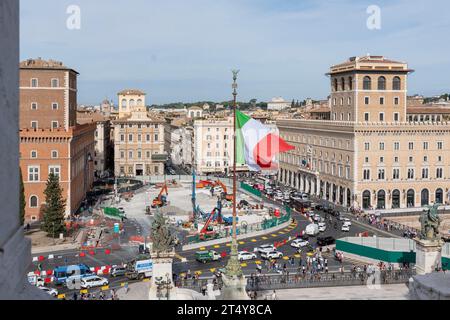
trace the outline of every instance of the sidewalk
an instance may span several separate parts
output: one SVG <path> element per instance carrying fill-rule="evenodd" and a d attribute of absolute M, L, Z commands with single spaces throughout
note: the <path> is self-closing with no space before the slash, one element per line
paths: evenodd
<path fill-rule="evenodd" d="M 276 290 L 276 294 L 277 300 L 409 300 L 409 288 L 404 284 L 395 284 L 393 285 L 383 285 L 378 288 L 375 287 L 371 288 L 367 286 L 334 287 L 316 288 L 298 289 Z M 258 292 L 258 300 L 272 300 L 272 295 L 273 291 L 266 291 L 262 292 Z"/>

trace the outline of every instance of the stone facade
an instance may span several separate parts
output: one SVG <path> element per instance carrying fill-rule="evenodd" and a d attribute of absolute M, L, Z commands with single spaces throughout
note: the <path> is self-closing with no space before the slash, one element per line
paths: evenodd
<path fill-rule="evenodd" d="M 167 155 L 165 149 L 165 137 L 166 133 L 165 126 L 165 121 L 155 115 L 150 116 L 145 107 L 145 100 L 139 104 L 130 109 L 130 113 L 121 113 L 120 117 L 112 122 L 114 129 L 114 168 L 115 176 L 127 176 L 131 177 L 136 176 L 160 175 L 164 173 L 164 164 L 167 159 Z M 123 99 L 129 101 L 138 97 L 133 90 L 129 91 L 133 93 L 128 97 L 123 90 L 119 95 L 119 100 Z M 146 95 L 142 93 L 141 99 Z"/>
<path fill-rule="evenodd" d="M 407 122 L 406 106 L 407 74 L 411 71 L 406 64 L 388 60 L 383 57 L 352 58 L 346 63 L 331 67 L 330 75 L 331 79 L 331 120 L 281 120 L 277 121 L 281 137 L 297 148 L 280 156 L 280 165 L 279 179 L 284 183 L 342 205 L 350 207 L 383 209 L 417 207 L 432 203 L 445 203 L 449 201 L 448 190 L 450 179 L 450 160 L 445 151 L 450 144 L 450 125 L 446 122 Z M 371 86 L 367 80 L 369 76 L 371 80 Z"/>

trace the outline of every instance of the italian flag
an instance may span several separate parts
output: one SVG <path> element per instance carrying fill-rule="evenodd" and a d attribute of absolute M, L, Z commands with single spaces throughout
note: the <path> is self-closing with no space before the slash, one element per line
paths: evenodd
<path fill-rule="evenodd" d="M 278 166 L 276 162 L 276 155 L 296 148 L 287 143 L 277 135 L 273 133 L 270 128 L 257 121 L 237 110 L 236 115 L 237 138 L 236 145 L 237 152 L 236 159 L 237 159 L 236 164 L 246 164 L 251 171 L 272 170 L 278 169 Z"/>

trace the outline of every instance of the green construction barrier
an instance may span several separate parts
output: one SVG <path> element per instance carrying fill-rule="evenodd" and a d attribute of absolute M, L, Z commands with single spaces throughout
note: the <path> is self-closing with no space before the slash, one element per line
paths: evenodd
<path fill-rule="evenodd" d="M 123 217 L 124 219 L 124 215 L 116 208 L 110 208 L 106 207 L 108 208 L 104 208 L 104 215 L 108 217 L 109 218 L 117 220 L 122 220 Z"/>
<path fill-rule="evenodd" d="M 251 186 L 242 182 L 241 181 L 240 186 L 241 188 L 246 191 L 254 195 L 255 196 L 260 197 L 262 196 L 261 191 L 255 189 Z"/>
<path fill-rule="evenodd" d="M 441 264 L 442 262 L 442 269 L 445 270 L 450 270 L 450 258 L 446 257 L 442 257 Z"/>
<path fill-rule="evenodd" d="M 388 251 L 372 247 L 357 244 L 341 240 L 336 240 L 336 250 L 337 250 L 377 260 L 389 263 L 415 263 L 416 259 L 416 252 L 410 252 Z"/>

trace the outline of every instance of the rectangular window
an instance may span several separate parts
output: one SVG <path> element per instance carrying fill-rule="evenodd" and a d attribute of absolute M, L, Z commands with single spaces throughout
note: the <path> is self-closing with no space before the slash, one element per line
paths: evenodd
<path fill-rule="evenodd" d="M 131 142 L 133 141 L 133 135 L 131 134 L 129 134 L 129 137 L 128 141 Z"/>
<path fill-rule="evenodd" d="M 437 148 L 438 150 L 442 150 L 443 148 L 443 142 L 437 142 Z"/>
<path fill-rule="evenodd" d="M 394 105 L 399 105 L 399 99 L 400 98 L 396 97 L 394 99 Z"/>
<path fill-rule="evenodd" d="M 429 172 L 428 168 L 422 168 L 422 179 L 428 179 L 428 172 Z"/>
<path fill-rule="evenodd" d="M 49 174 L 54 174 L 55 176 L 60 177 L 60 166 L 49 166 Z"/>
<path fill-rule="evenodd" d="M 380 161 L 379 159 L 380 163 L 382 163 L 384 162 L 384 157 L 380 157 Z"/>
<path fill-rule="evenodd" d="M 120 136 L 120 141 L 123 142 L 124 142 L 125 138 L 124 140 L 124 136 L 122 133 Z"/>
<path fill-rule="evenodd" d="M 53 159 L 58 158 L 58 151 L 56 150 L 52 150 L 51 155 L 51 156 Z"/>
<path fill-rule="evenodd" d="M 378 180 L 384 180 L 385 178 L 385 170 L 383 169 L 379 169 L 378 172 Z"/>
<path fill-rule="evenodd" d="M 437 168 L 436 171 L 436 178 L 441 179 L 439 178 L 443 178 L 443 169 L 441 168 Z"/>
<path fill-rule="evenodd" d="M 121 151 L 120 154 L 121 159 L 124 159 L 125 157 L 125 152 L 123 151 Z"/>
<path fill-rule="evenodd" d="M 363 172 L 363 179 L 366 180 L 370 180 L 370 171 L 369 169 L 365 169 Z"/>
<path fill-rule="evenodd" d="M 38 151 L 35 150 L 31 151 L 31 153 L 30 157 L 34 159 L 37 158 L 37 152 Z"/>
<path fill-rule="evenodd" d="M 31 103 L 31 109 L 33 110 L 37 110 L 38 108 L 38 104 L 36 102 L 32 102 L 34 103 Z"/>
<path fill-rule="evenodd" d="M 368 122 L 370 118 L 369 113 L 365 112 L 367 113 L 364 113 L 364 121 Z"/>
<path fill-rule="evenodd" d="M 129 151 L 129 159 L 132 159 L 133 157 L 133 152 L 131 151 Z"/>
<path fill-rule="evenodd" d="M 365 151 L 369 151 L 370 149 L 370 143 L 368 142 L 366 142 L 364 146 L 365 150 Z"/>
<path fill-rule="evenodd" d="M 55 129 L 59 127 L 58 121 L 54 121 L 50 122 L 52 123 L 52 128 Z"/>
<path fill-rule="evenodd" d="M 56 102 L 52 103 L 52 110 L 58 110 L 59 106 L 58 103 L 54 103 Z"/>
<path fill-rule="evenodd" d="M 380 122 L 384 121 L 384 113 L 379 113 L 379 121 L 382 121 Z"/>
<path fill-rule="evenodd" d="M 39 167 L 35 166 L 31 166 L 29 167 L 28 168 L 28 181 L 33 182 L 35 182 L 40 181 L 39 172 Z"/>
<path fill-rule="evenodd" d="M 424 150 L 428 150 L 428 146 L 429 146 L 428 142 L 423 142 L 423 148 Z"/>
<path fill-rule="evenodd" d="M 414 143 L 413 142 L 409 142 L 408 147 L 409 150 L 414 150 Z"/>
<path fill-rule="evenodd" d="M 393 180 L 396 180 L 400 179 L 400 169 L 393 169 Z"/>
<path fill-rule="evenodd" d="M 397 156 L 395 157 L 394 158 L 394 162 L 397 163 L 398 163 L 399 159 Z"/>
<path fill-rule="evenodd" d="M 400 143 L 398 142 L 394 142 L 394 150 L 397 150 L 397 152 L 400 148 Z"/>
<path fill-rule="evenodd" d="M 140 151 L 138 151 L 138 158 L 141 159 L 142 157 L 142 152 Z"/>
<path fill-rule="evenodd" d="M 141 134 L 138 134 L 138 141 L 141 142 Z"/>
<path fill-rule="evenodd" d="M 365 105 L 369 105 L 370 103 L 370 98 L 369 97 L 365 97 L 364 101 L 365 103 Z"/>
<path fill-rule="evenodd" d="M 414 179 L 414 169 L 408 169 L 408 179 Z"/>
<path fill-rule="evenodd" d="M 380 105 L 384 105 L 385 99 L 384 97 L 380 97 Z"/>
<path fill-rule="evenodd" d="M 38 87 L 38 79 L 36 78 L 32 78 L 31 81 L 31 87 L 36 88 Z"/>
<path fill-rule="evenodd" d="M 31 128 L 36 129 L 38 129 L 38 121 L 31 121 Z"/>
<path fill-rule="evenodd" d="M 155 141 L 158 141 L 158 134 L 155 134 Z"/>
<path fill-rule="evenodd" d="M 51 86 L 52 88 L 56 88 L 59 87 L 59 80 L 55 78 L 51 80 Z"/>
<path fill-rule="evenodd" d="M 394 121 L 397 122 L 399 121 L 400 117 L 399 118 L 399 113 L 394 113 Z"/>
<path fill-rule="evenodd" d="M 379 144 L 379 148 L 382 152 L 385 148 L 385 146 L 384 142 L 380 142 Z"/>

